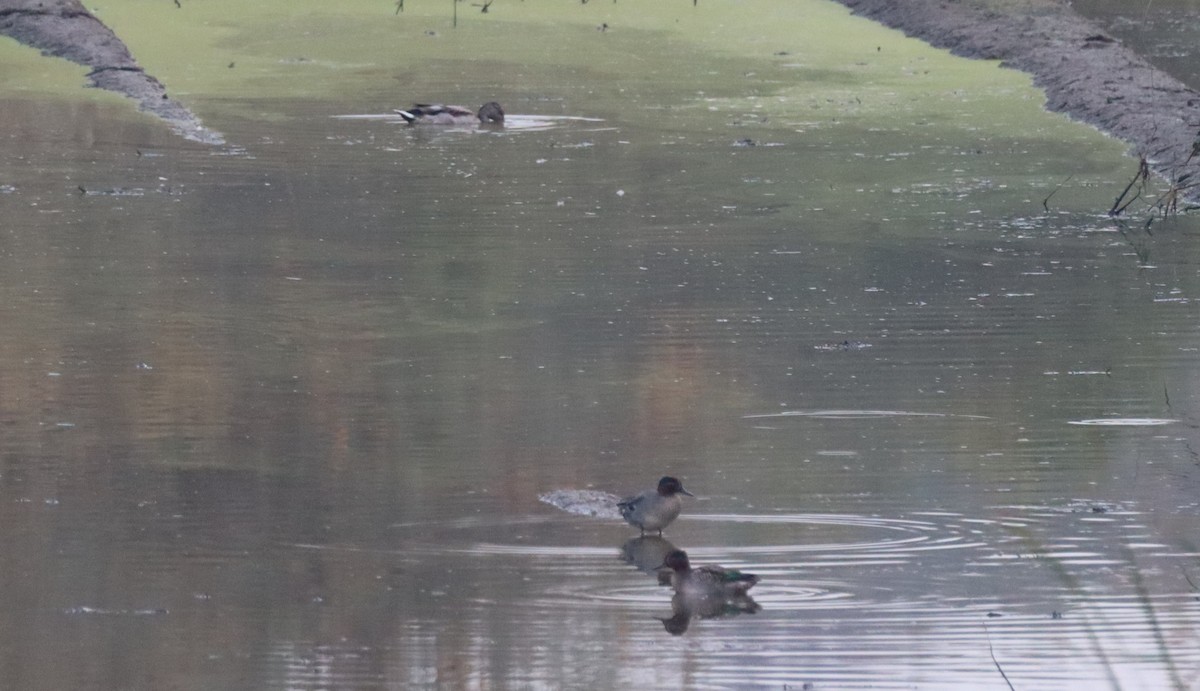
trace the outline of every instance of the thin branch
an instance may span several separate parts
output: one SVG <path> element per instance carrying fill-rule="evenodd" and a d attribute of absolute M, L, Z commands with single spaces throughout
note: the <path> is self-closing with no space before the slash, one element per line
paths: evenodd
<path fill-rule="evenodd" d="M 1149 171 L 1147 159 L 1144 156 L 1140 158 L 1137 172 L 1114 202 L 1109 211 L 1109 216 L 1117 216 L 1124 212 L 1133 202 L 1141 196 L 1143 185 L 1149 176 Z M 1122 202 L 1135 186 L 1137 186 L 1137 190 L 1133 197 L 1123 203 Z"/>
<path fill-rule="evenodd" d="M 1188 574 L 1186 570 L 1181 566 L 1181 570 L 1185 579 L 1195 592 L 1195 590 L 1200 590 L 1197 586 L 1191 579 Z"/>
<path fill-rule="evenodd" d="M 1064 185 L 1072 179 L 1073 173 L 1064 180 L 1048 195 L 1043 199 L 1042 204 L 1045 211 L 1049 212 L 1048 206 L 1048 202 L 1062 187 Z"/>
<path fill-rule="evenodd" d="M 989 648 L 989 653 L 996 668 L 1006 683 L 1010 691 L 1015 691 L 1015 688 L 1009 679 L 995 655 L 989 631 L 985 621 L 983 625 Z"/>

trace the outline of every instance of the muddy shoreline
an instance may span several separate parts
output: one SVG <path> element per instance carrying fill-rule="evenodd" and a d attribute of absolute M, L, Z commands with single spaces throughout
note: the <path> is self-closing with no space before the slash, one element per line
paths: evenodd
<path fill-rule="evenodd" d="M 1158 69 L 1058 0 L 837 0 L 857 13 L 962 57 L 1003 61 L 1002 65 L 1032 74 L 1034 83 L 1047 93 L 1046 109 L 1070 115 L 1130 144 L 1133 155 L 1145 158 L 1152 169 L 1194 201 L 1200 193 L 1200 93 Z"/>
<path fill-rule="evenodd" d="M 179 134 L 188 139 L 208 144 L 224 144 L 220 134 L 202 125 L 200 121 L 186 106 L 170 98 L 164 85 L 140 67 L 123 42 L 105 25 L 83 7 L 79 0 L 0 0 L 0 33 L 42 51 L 43 55 L 58 57 L 92 68 L 87 76 L 90 85 L 125 95 L 138 103 L 140 109 L 164 120 Z"/>

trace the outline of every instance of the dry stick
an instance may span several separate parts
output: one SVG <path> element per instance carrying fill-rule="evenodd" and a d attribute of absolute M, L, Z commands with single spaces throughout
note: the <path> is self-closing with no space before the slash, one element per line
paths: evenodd
<path fill-rule="evenodd" d="M 995 656 L 993 647 L 986 621 L 984 621 L 983 625 L 989 648 L 989 653 L 992 661 L 1011 691 L 1015 691 L 1015 688 L 1009 679 Z"/>
<path fill-rule="evenodd" d="M 1065 179 L 1048 195 L 1044 198 L 1042 202 L 1044 210 L 1048 212 L 1048 202 L 1062 187 L 1064 185 L 1072 179 L 1073 173 Z"/>
<path fill-rule="evenodd" d="M 1145 157 L 1141 157 L 1139 163 L 1138 171 L 1118 197 L 1114 201 L 1113 205 L 1109 212 L 1108 216 L 1116 216 L 1122 213 L 1137 199 L 1141 196 L 1142 186 L 1139 182 L 1145 180 L 1149 174 L 1147 161 Z M 1133 197 L 1123 204 L 1121 203 L 1136 183 L 1138 187 L 1137 193 Z"/>
<path fill-rule="evenodd" d="M 1182 572 L 1185 579 L 1192 588 L 1194 590 L 1200 590 L 1196 585 L 1191 579 L 1188 574 L 1185 568 L 1181 565 L 1180 567 Z"/>

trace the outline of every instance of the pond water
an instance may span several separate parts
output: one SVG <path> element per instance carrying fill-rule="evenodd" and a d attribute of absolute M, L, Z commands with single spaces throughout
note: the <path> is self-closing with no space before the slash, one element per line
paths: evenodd
<path fill-rule="evenodd" d="M 80 71 L 51 65 L 46 87 L 15 68 L 1 81 L 0 244 L 0 608 L 0 677 L 9 688 L 283 689 L 660 687 L 665 688 L 1193 688 L 1200 668 L 1200 410 L 1200 230 L 1193 216 L 1116 224 L 1103 213 L 1136 169 L 1120 144 L 1040 108 L 1041 97 L 1021 74 L 951 58 L 817 2 L 646 7 L 603 3 L 460 8 L 459 23 L 411 0 L 402 14 L 297 2 L 222 23 L 223 1 L 153 9 L 115 2 L 105 16 L 145 63 L 232 143 L 220 150 L 186 143 L 115 98 L 74 90 Z M 638 567 L 670 547 L 759 574 L 757 612 L 671 623 L 671 593 Z M 659 542 L 616 520 L 565 513 L 538 499 L 551 490 L 639 491 L 670 473 L 696 494 Z M 405 128 L 389 109 L 433 99 L 503 102 L 512 122 L 502 130 Z M 47 62 L 5 45 L 29 69 Z"/>

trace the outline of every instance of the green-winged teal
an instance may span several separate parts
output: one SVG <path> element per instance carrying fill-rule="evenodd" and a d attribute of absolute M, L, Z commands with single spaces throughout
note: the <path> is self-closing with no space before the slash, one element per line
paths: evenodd
<path fill-rule="evenodd" d="M 471 125 L 479 123 L 486 124 L 503 124 L 505 116 L 501 106 L 493 101 L 484 104 L 477 112 L 461 106 L 437 104 L 417 104 L 407 110 L 395 110 L 408 124 Z"/>
<path fill-rule="evenodd" d="M 686 490 L 677 478 L 665 476 L 660 479 L 656 488 L 647 490 L 636 496 L 625 499 L 617 504 L 622 516 L 627 522 L 641 530 L 643 535 L 648 531 L 657 531 L 660 537 L 664 528 L 676 519 L 682 509 L 682 502 L 679 495 L 694 496 Z"/>
<path fill-rule="evenodd" d="M 686 553 L 679 549 L 668 554 L 664 560 L 662 567 L 672 569 L 671 585 L 676 592 L 685 594 L 690 597 L 724 599 L 742 596 L 759 581 L 759 576 L 732 569 L 726 569 L 719 566 L 711 565 L 692 568 Z"/>
<path fill-rule="evenodd" d="M 743 614 L 754 614 L 762 610 L 761 606 L 748 594 L 724 595 L 717 597 L 691 594 L 684 591 L 675 593 L 671 600 L 672 616 L 660 619 L 663 623 L 665 630 L 673 635 L 680 635 L 686 632 L 692 619 L 709 619 L 735 616 Z"/>

